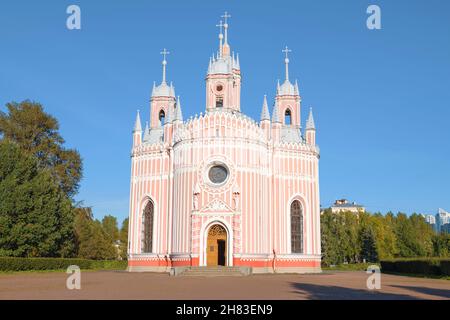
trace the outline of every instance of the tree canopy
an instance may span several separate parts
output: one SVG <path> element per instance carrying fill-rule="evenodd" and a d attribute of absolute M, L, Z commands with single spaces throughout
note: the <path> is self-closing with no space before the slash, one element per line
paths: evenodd
<path fill-rule="evenodd" d="M 48 169 L 62 190 L 70 197 L 76 194 L 82 174 L 82 162 L 78 151 L 64 148 L 64 140 L 60 134 L 58 121 L 50 115 L 44 112 L 41 104 L 27 100 L 20 103 L 13 102 L 6 104 L 9 113 L 0 112 L 0 135 L 5 139 L 14 142 L 24 151 L 32 155 L 36 158 L 38 166 L 44 169 Z"/>
<path fill-rule="evenodd" d="M 422 257 L 435 256 L 448 257 L 450 250 L 450 236 L 443 234 L 435 234 L 431 226 L 427 224 L 422 216 L 415 214 L 408 216 L 402 212 L 395 215 L 390 212 L 385 215 L 379 213 L 373 214 L 366 212 L 353 213 L 349 212 L 332 213 L 329 208 L 321 214 L 321 227 L 323 263 L 327 265 L 346 263 L 375 262 L 381 259 L 387 259 L 401 257 Z"/>
<path fill-rule="evenodd" d="M 75 220 L 74 227 L 76 236 L 77 252 L 78 257 L 89 259 L 115 259 L 117 256 L 117 251 L 112 240 L 107 232 L 103 227 L 101 222 L 93 219 L 92 209 L 88 207 L 76 208 Z"/>
<path fill-rule="evenodd" d="M 6 140 L 0 140 L 0 256 L 35 257 L 44 256 L 60 256 L 64 257 L 71 256 L 73 252 L 73 215 L 71 202 L 54 181 L 48 170 L 39 170 L 36 159 L 19 148 L 17 144 Z"/>

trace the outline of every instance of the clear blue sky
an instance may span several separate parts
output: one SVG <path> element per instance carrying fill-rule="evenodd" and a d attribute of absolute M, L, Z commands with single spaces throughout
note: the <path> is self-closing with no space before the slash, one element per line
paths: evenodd
<path fill-rule="evenodd" d="M 8 102 L 29 99 L 41 102 L 59 121 L 67 146 L 79 149 L 84 161 L 84 175 L 78 199 L 93 207 L 96 218 L 110 213 L 122 219 L 128 215 L 131 133 L 137 108 L 145 121 L 149 116 L 149 97 L 153 81 L 161 80 L 161 48 L 169 48 L 168 79 L 173 81 L 181 98 L 185 118 L 205 110 L 204 78 L 209 57 L 217 48 L 217 23 L 225 9 L 231 13 L 229 39 L 233 50 L 239 52 L 243 76 L 242 111 L 258 120 L 264 93 L 273 100 L 277 78 L 283 78 L 284 71 L 282 49 L 287 44 L 291 49 L 290 79 L 298 78 L 303 99 L 303 124 L 309 107 L 313 105 L 317 129 L 317 141 L 321 148 L 320 185 L 322 206 L 328 206 L 337 198 L 345 197 L 363 204 L 371 211 L 394 211 L 435 213 L 438 207 L 450 209 L 450 14 L 450 1 L 347 1 L 127 1 L 123 0 L 109 1 L 41 1 L 3 0 L 0 5 L 0 109 Z M 66 30 L 66 7 L 71 4 L 80 5 L 82 12 L 82 28 L 79 32 Z M 366 8 L 371 4 L 380 5 L 382 12 L 382 30 L 372 32 L 366 28 Z"/>

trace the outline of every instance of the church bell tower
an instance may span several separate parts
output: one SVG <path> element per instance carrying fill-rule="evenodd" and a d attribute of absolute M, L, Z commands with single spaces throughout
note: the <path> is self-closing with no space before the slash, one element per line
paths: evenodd
<path fill-rule="evenodd" d="M 219 51 L 210 58 L 206 80 L 206 111 L 220 110 L 229 111 L 236 111 L 240 112 L 240 102 L 241 80 L 239 61 L 239 56 L 231 52 L 228 42 L 228 20 L 231 16 L 226 12 L 222 17 L 225 23 L 221 20 L 217 26 L 219 29 Z"/>

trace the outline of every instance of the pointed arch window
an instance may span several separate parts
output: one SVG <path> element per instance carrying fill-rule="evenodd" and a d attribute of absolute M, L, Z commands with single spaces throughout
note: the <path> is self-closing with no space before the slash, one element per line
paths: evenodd
<path fill-rule="evenodd" d="M 292 124 L 291 113 L 290 109 L 287 109 L 285 112 L 285 125 L 290 125 Z"/>
<path fill-rule="evenodd" d="M 303 253 L 303 210 L 300 201 L 294 200 L 291 205 L 290 211 L 291 219 L 291 253 Z"/>
<path fill-rule="evenodd" d="M 143 211 L 143 230 L 142 234 L 143 238 L 143 252 L 146 253 L 151 253 L 152 251 L 153 226 L 154 210 L 154 206 L 152 202 L 153 201 L 149 201 L 145 207 Z"/>
<path fill-rule="evenodd" d="M 165 114 L 164 110 L 161 109 L 159 113 L 159 120 L 161 125 L 164 125 L 165 119 Z"/>
<path fill-rule="evenodd" d="M 216 108 L 222 108 L 223 106 L 223 97 L 217 97 L 216 100 Z"/>

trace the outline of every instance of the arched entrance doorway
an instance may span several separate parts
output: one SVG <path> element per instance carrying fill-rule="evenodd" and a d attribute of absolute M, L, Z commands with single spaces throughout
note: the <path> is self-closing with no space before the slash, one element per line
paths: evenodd
<path fill-rule="evenodd" d="M 207 266 L 227 266 L 227 233 L 224 227 L 218 224 L 213 224 L 210 228 L 208 232 L 207 242 L 206 246 L 207 260 Z"/>

